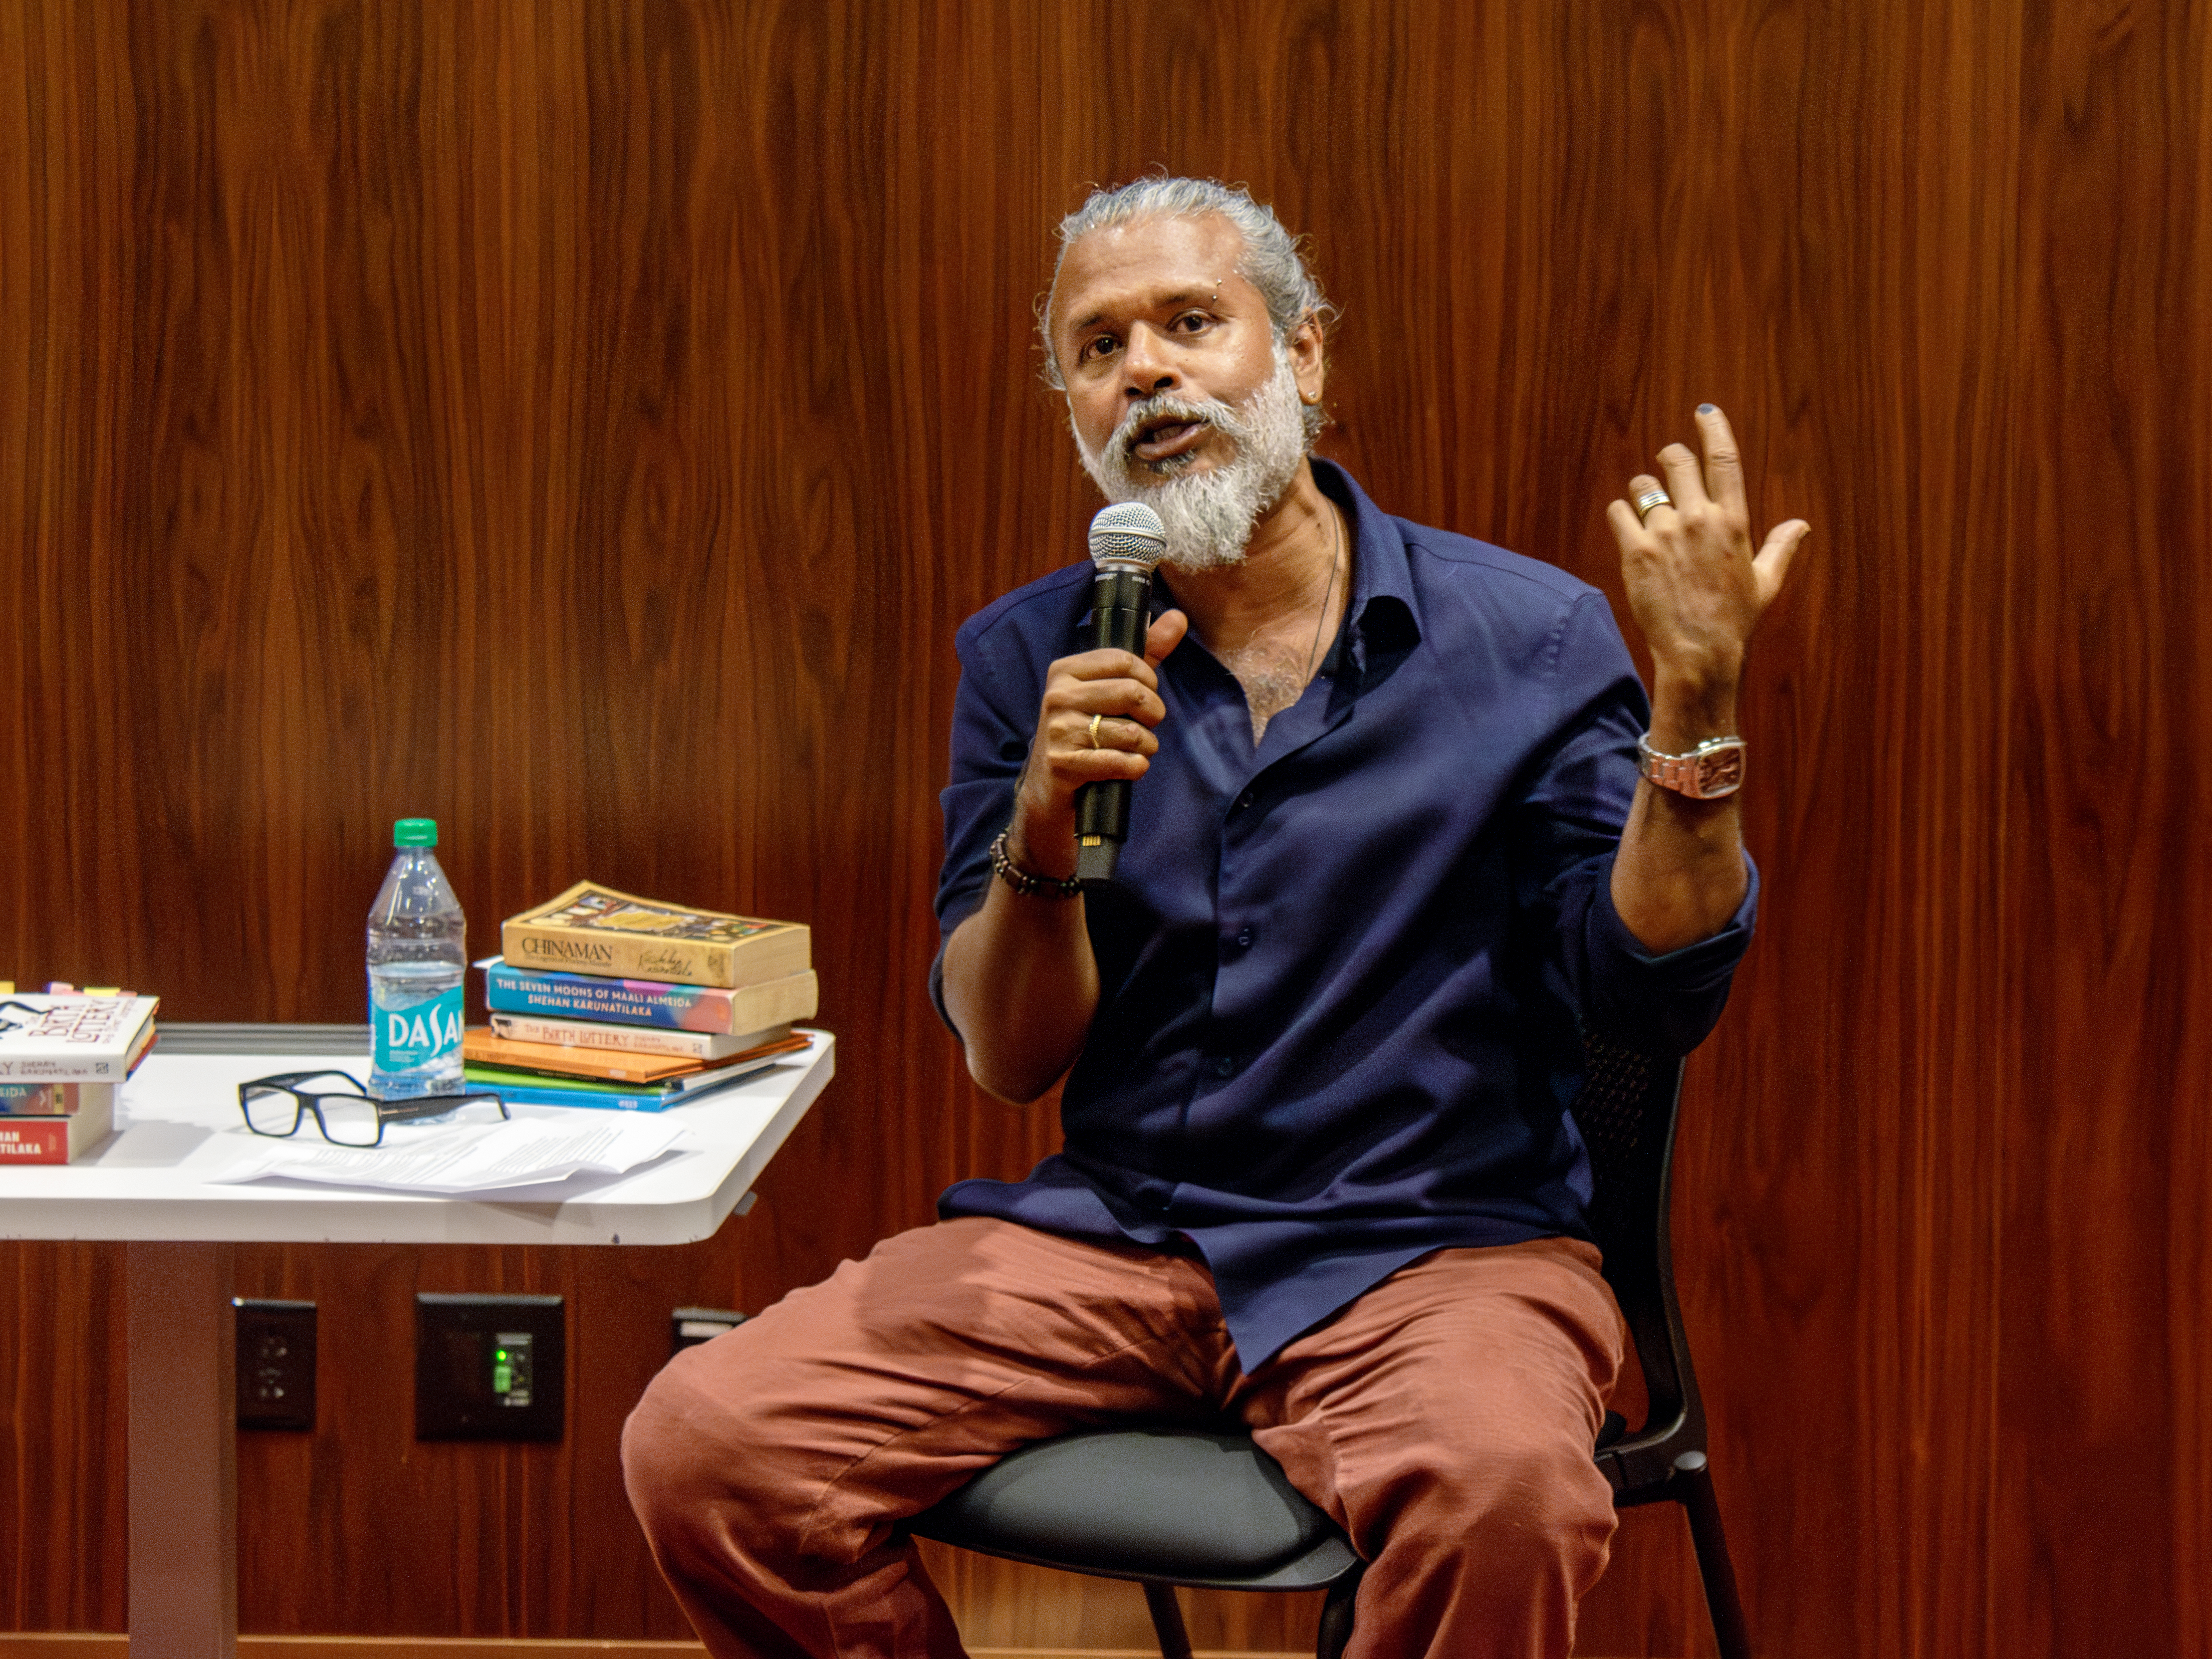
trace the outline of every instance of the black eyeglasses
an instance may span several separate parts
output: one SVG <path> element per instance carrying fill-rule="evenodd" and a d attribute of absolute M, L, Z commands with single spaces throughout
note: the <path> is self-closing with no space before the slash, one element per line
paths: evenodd
<path fill-rule="evenodd" d="M 379 1146 L 386 1124 L 442 1115 L 470 1105 L 489 1103 L 497 1108 L 501 1120 L 511 1115 L 497 1094 L 483 1093 L 422 1097 L 399 1103 L 383 1103 L 368 1095 L 358 1080 L 343 1071 L 324 1070 L 278 1074 L 239 1084 L 240 1105 L 251 1132 L 276 1139 L 293 1135 L 308 1114 L 313 1115 L 324 1139 L 334 1144 L 358 1149 Z"/>

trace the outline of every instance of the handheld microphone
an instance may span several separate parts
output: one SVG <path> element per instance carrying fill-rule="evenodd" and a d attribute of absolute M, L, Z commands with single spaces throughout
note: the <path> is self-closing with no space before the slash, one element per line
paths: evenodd
<path fill-rule="evenodd" d="M 1150 588 L 1154 568 L 1166 552 L 1164 527 L 1157 512 L 1145 504 L 1131 502 L 1111 505 L 1095 515 L 1089 531 L 1090 553 L 1096 567 L 1091 647 L 1123 649 L 1141 657 L 1149 622 Z M 1083 785 L 1077 793 L 1078 880 L 1100 882 L 1111 879 L 1128 824 L 1131 784 L 1127 779 Z"/>

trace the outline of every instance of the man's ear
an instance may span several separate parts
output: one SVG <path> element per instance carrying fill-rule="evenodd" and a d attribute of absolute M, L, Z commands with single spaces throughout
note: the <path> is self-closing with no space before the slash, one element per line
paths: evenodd
<path fill-rule="evenodd" d="M 1310 313 L 1290 338 L 1287 349 L 1302 403 L 1310 405 L 1319 404 L 1323 393 L 1326 374 L 1324 336 L 1319 319 Z"/>

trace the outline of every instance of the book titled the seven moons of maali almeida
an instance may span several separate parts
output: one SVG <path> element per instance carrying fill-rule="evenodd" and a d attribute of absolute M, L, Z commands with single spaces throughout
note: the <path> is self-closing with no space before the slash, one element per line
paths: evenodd
<path fill-rule="evenodd" d="M 545 903 L 504 921 L 501 949 L 509 965 L 524 969 L 733 988 L 805 971 L 811 967 L 810 929 L 804 925 L 678 907 L 628 895 L 585 881 Z"/>

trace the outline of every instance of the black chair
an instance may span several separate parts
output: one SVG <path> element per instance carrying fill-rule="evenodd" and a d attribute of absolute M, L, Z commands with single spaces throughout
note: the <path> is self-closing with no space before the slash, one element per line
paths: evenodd
<path fill-rule="evenodd" d="M 1338 1659 L 1351 1635 L 1354 1598 L 1364 1565 L 1331 1521 L 1289 1485 L 1278 1466 L 1243 1432 L 1143 1426 L 1073 1433 L 1021 1449 L 909 1523 L 915 1534 L 1006 1559 L 1085 1574 L 1133 1580 L 1142 1586 L 1165 1659 L 1191 1659 L 1175 1587 L 1328 1591 L 1317 1641 L 1318 1659 Z M 1647 1386 L 1650 1409 L 1636 1431 L 1609 1413 L 1595 1455 L 1622 1508 L 1668 1500 L 1685 1507 L 1722 1659 L 1749 1659 L 1751 1649 L 1707 1462 L 1705 1419 L 1674 1288 L 1668 1218 L 1669 1170 L 1682 1066 L 1590 1042 L 1587 1079 L 1572 1112 L 1591 1155 L 1595 1185 L 1591 1218 L 1609 1281 L 1628 1323 Z"/>

